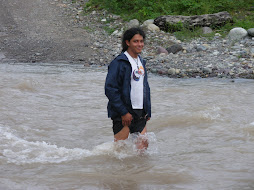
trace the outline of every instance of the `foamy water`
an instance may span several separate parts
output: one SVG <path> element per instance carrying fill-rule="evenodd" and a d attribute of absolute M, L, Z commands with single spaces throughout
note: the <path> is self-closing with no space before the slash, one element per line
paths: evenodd
<path fill-rule="evenodd" d="M 106 107 L 107 100 L 104 94 L 104 85 L 106 73 L 106 68 L 86 68 L 80 65 L 57 64 L 0 64 L 0 185 L 0 189 L 31 189 L 35 190 L 48 189 L 171 189 L 186 189 L 190 190 L 205 189 L 225 189 L 236 190 L 243 189 L 250 190 L 254 189 L 254 112 L 252 108 L 254 104 L 253 80 L 249 80 L 209 79 L 171 79 L 164 77 L 149 75 L 152 97 L 152 117 L 148 124 L 148 133 L 145 137 L 149 142 L 149 149 L 144 153 L 140 154 L 135 145 L 137 135 L 131 135 L 129 139 L 117 143 L 113 143 L 112 122 L 107 117 Z"/>
<path fill-rule="evenodd" d="M 44 141 L 40 142 L 38 141 L 34 142 L 23 139 L 14 135 L 8 127 L 0 127 L 0 131 L 1 147 L 3 157 L 7 163 L 11 163 L 19 165 L 25 164 L 40 163 L 58 163 L 71 161 L 80 160 L 84 159 L 88 157 L 99 156 L 109 156 L 114 157 L 118 159 L 122 159 L 135 156 L 140 156 L 139 152 L 136 147 L 135 140 L 137 137 L 137 135 L 131 135 L 128 139 L 124 141 L 120 141 L 116 143 L 112 142 L 106 142 L 102 144 L 95 146 L 92 150 L 77 148 L 72 149 L 50 144 Z M 147 138 L 151 146 L 146 150 L 145 155 L 151 155 L 157 153 L 156 140 L 154 133 L 149 132 L 143 137 Z"/>

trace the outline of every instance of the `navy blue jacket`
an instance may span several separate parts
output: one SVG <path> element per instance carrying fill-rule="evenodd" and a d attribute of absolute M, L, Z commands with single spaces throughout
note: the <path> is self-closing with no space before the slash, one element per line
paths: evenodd
<path fill-rule="evenodd" d="M 108 117 L 114 118 L 122 116 L 128 113 L 132 113 L 132 106 L 130 97 L 131 83 L 131 77 L 132 69 L 131 64 L 125 54 L 121 53 L 112 61 L 108 67 L 108 73 L 106 78 L 105 87 L 105 93 L 109 100 L 107 108 L 108 112 Z M 144 84 L 143 107 L 148 117 L 151 117 L 151 106 L 150 93 L 150 89 L 147 78 L 147 72 L 145 67 L 146 61 L 139 57 L 143 65 L 145 71 Z"/>

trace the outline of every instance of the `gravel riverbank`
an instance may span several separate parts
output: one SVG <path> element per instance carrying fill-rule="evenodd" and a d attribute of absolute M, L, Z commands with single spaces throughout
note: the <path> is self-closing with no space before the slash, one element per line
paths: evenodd
<path fill-rule="evenodd" d="M 210 77 L 243 78 L 250 78 L 254 79 L 254 37 L 249 36 L 244 38 L 233 44 L 231 42 L 228 38 L 223 38 L 219 35 L 215 35 L 212 39 L 201 38 L 186 42 L 179 41 L 171 34 L 160 31 L 153 32 L 148 30 L 146 31 L 147 37 L 145 47 L 142 55 L 147 61 L 147 68 L 150 72 L 177 78 L 200 77 L 205 78 Z M 66 0 L 61 2 L 65 4 L 67 14 L 72 15 L 72 23 L 87 30 L 91 34 L 93 41 L 91 46 L 94 51 L 93 55 L 85 65 L 108 65 L 113 58 L 121 51 L 121 30 L 129 25 L 129 22 L 125 22 L 118 16 L 109 14 L 105 11 L 88 11 L 83 14 L 82 12 L 83 8 L 77 3 L 74 4 Z M 158 54 L 159 48 L 167 48 L 176 44 L 181 46 L 182 50 L 174 54 L 175 53 L 162 53 Z M 113 29 L 116 31 L 113 34 L 109 35 L 105 30 Z"/>
<path fill-rule="evenodd" d="M 248 36 L 234 43 L 227 38 L 222 38 L 219 34 L 210 39 L 205 38 L 195 39 L 191 41 L 180 41 L 172 34 L 164 32 L 160 30 L 153 30 L 146 29 L 147 38 L 145 44 L 145 48 L 141 56 L 147 60 L 147 68 L 149 72 L 174 78 L 181 78 L 200 77 L 205 78 L 209 77 L 234 78 L 249 78 L 254 79 L 254 37 Z M 71 0 L 52 0 L 50 4 L 56 7 L 66 19 L 65 21 L 71 29 L 73 40 L 66 41 L 64 45 L 66 49 L 62 60 L 69 62 L 81 63 L 87 66 L 93 65 L 106 66 L 111 62 L 114 57 L 120 53 L 121 49 L 121 35 L 124 29 L 132 23 L 123 21 L 119 16 L 111 14 L 102 10 L 98 11 L 90 10 L 83 11 L 83 5 L 88 0 L 80 0 L 75 3 Z M 38 50 L 31 56 L 27 59 L 33 58 L 32 62 L 40 62 L 49 61 L 49 53 L 45 55 Z M 59 50 L 57 58 L 53 57 L 56 53 L 51 53 L 54 61 L 61 60 L 61 42 L 64 40 L 60 40 L 55 51 Z M 68 30 L 61 39 L 68 39 Z M 174 53 L 168 53 L 171 46 L 176 47 L 171 51 Z M 85 53 L 85 47 L 90 53 Z M 68 47 L 67 43 L 71 43 L 71 46 Z M 50 53 L 52 48 L 47 48 Z M 55 18 L 53 22 L 57 25 Z M 84 32 L 79 32 L 81 28 Z M 72 58 L 67 59 L 67 55 Z M 141 26 L 143 23 L 139 23 Z"/>

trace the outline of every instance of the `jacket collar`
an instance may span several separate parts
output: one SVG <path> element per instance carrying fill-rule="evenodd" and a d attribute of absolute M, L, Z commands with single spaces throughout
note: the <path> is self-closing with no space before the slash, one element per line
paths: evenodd
<path fill-rule="evenodd" d="M 117 57 L 117 59 L 126 61 L 130 62 L 129 61 L 127 57 L 124 53 L 125 52 L 121 52 Z M 144 65 L 144 61 L 139 54 L 138 56 L 140 59 L 143 65 Z"/>
<path fill-rule="evenodd" d="M 124 53 L 125 52 L 121 52 L 117 57 L 117 59 L 124 60 L 129 62 L 129 61 L 127 57 Z"/>

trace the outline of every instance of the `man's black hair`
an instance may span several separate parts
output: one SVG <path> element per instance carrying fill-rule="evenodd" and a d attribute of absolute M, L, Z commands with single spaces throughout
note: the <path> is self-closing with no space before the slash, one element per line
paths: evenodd
<path fill-rule="evenodd" d="M 125 31 L 122 38 L 122 52 L 123 52 L 127 51 L 128 47 L 127 43 L 126 45 L 126 40 L 130 41 L 133 37 L 134 35 L 139 34 L 143 37 L 144 41 L 145 39 L 145 35 L 144 31 L 140 28 L 136 27 L 132 28 L 131 28 Z"/>

